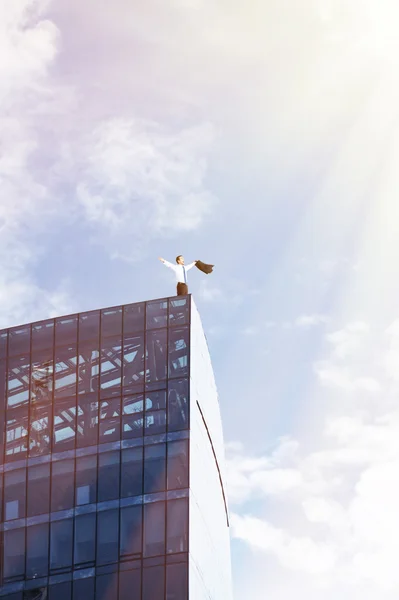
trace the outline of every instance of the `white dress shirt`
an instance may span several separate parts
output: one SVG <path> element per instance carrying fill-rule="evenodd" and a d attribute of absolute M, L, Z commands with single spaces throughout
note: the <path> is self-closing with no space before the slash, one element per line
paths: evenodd
<path fill-rule="evenodd" d="M 174 270 L 176 278 L 177 283 L 186 283 L 187 285 L 187 271 L 191 269 L 191 268 L 195 266 L 195 261 L 187 265 L 173 264 L 165 260 L 162 262 L 168 267 Z"/>

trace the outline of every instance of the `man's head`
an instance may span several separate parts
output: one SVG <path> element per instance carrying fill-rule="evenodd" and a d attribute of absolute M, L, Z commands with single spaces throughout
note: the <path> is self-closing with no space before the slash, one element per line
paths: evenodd
<path fill-rule="evenodd" d="M 176 262 L 177 264 L 184 265 L 184 257 L 182 255 L 178 255 L 176 258 Z"/>

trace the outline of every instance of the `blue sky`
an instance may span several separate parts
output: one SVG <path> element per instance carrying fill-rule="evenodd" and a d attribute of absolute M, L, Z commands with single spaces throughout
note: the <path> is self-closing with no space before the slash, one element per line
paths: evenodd
<path fill-rule="evenodd" d="M 0 327 L 63 313 L 169 295 L 174 291 L 173 277 L 156 259 L 183 253 L 188 261 L 198 258 L 217 265 L 211 277 L 190 271 L 190 288 L 200 309 L 210 347 L 222 406 L 228 463 L 235 600 L 320 600 L 391 600 L 398 598 L 399 480 L 399 418 L 398 199 L 398 77 L 397 6 L 393 0 L 254 0 L 246 3 L 235 0 L 106 1 L 92 0 L 3 0 L 0 9 Z"/>

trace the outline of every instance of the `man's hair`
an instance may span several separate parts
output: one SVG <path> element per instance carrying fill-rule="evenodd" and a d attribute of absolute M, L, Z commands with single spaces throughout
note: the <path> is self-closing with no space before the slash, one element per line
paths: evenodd
<path fill-rule="evenodd" d="M 179 259 L 180 257 L 181 259 L 182 255 L 178 255 L 176 258 L 176 263 L 178 263 Z"/>

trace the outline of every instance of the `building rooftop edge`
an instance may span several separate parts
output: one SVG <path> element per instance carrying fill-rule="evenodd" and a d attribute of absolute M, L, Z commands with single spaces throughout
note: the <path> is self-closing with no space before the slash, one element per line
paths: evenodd
<path fill-rule="evenodd" d="M 121 307 L 143 304 L 150 302 L 163 301 L 167 301 L 181 297 L 175 295 L 156 298 L 150 298 L 138 301 L 104 306 L 86 310 L 81 310 L 59 315 L 49 316 L 43 318 L 10 325 L 0 328 L 0 334 L 6 330 L 18 328 L 43 322 L 62 318 L 66 318 L 81 314 L 88 314 L 109 309 L 114 309 Z M 190 298 L 196 307 L 192 294 L 187 294 L 184 298 Z"/>

